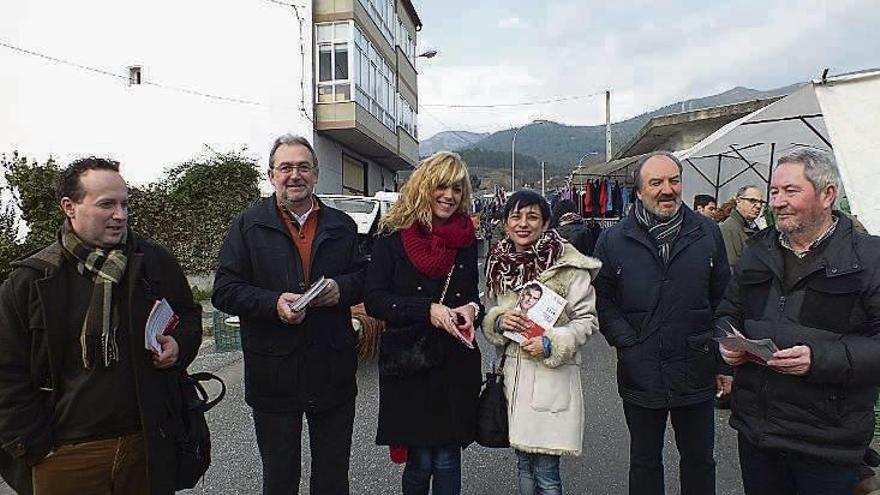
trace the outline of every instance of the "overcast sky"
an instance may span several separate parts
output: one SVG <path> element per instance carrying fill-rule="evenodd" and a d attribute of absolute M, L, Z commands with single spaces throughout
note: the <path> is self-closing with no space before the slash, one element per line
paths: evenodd
<path fill-rule="evenodd" d="M 475 131 L 494 131 L 540 118 L 571 124 L 595 124 L 604 122 L 604 97 L 599 97 L 526 107 L 479 109 L 449 109 L 429 106 L 436 104 L 503 104 L 584 95 L 612 89 L 612 120 L 621 120 L 679 100 L 710 95 L 738 86 L 770 89 L 816 78 L 826 66 L 836 73 L 880 66 L 880 4 L 875 0 L 784 1 L 777 0 L 660 2 L 633 0 L 605 2 L 561 0 L 415 0 L 424 25 L 419 42 L 421 48 L 436 48 L 441 54 L 430 60 L 419 59 L 420 137 L 424 139 L 447 127 Z"/>
<path fill-rule="evenodd" d="M 604 89 L 613 90 L 612 119 L 618 121 L 678 100 L 709 95 L 738 86 L 769 89 L 817 77 L 826 66 L 836 73 L 880 66 L 880 8 L 876 0 L 830 0 L 826 2 L 759 0 L 732 2 L 660 2 L 617 0 L 611 2 L 550 0 L 414 0 L 424 26 L 419 36 L 420 49 L 435 48 L 441 53 L 433 59 L 419 59 L 420 139 L 425 139 L 441 130 L 495 131 L 542 118 L 569 124 L 594 124 L 604 122 Z M 124 82 L 0 48 L 0 154 L 16 147 L 37 159 L 64 150 L 59 158 L 66 163 L 72 153 L 104 153 L 104 149 L 127 148 L 129 155 L 120 157 L 130 180 L 141 183 L 157 178 L 163 168 L 213 148 L 223 151 L 245 148 L 262 163 L 273 136 L 292 129 L 301 103 L 299 68 L 295 62 L 299 47 L 299 31 L 291 9 L 265 0 L 81 0 L 0 1 L 0 40 L 120 74 L 131 63 L 145 63 L 146 77 L 170 85 L 261 102 L 264 106 L 224 102 L 153 87 L 127 88 Z M 450 109 L 432 105 L 506 104 L 595 94 L 595 97 L 543 105 L 481 109 Z M 119 87 L 151 97 L 138 99 L 140 107 L 129 108 Z M 162 119 L 137 119 L 139 114 L 162 114 Z M 158 63 L 175 57 L 176 64 Z M 134 19 L 138 22 L 118 22 L 113 19 Z"/>

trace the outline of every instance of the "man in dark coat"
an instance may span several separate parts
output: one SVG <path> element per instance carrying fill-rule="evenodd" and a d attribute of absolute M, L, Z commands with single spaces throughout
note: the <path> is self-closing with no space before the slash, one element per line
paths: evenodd
<path fill-rule="evenodd" d="M 81 494 L 85 493 L 144 494 L 167 494 L 175 492 L 176 448 L 173 433 L 180 415 L 168 415 L 179 404 L 178 377 L 198 352 L 201 336 L 200 308 L 194 302 L 182 269 L 167 251 L 127 229 L 128 192 L 117 162 L 91 157 L 75 162 L 60 173 L 55 190 L 66 219 L 57 242 L 24 259 L 13 263 L 14 270 L 0 289 L 0 437 L 4 451 L 0 456 L 0 470 L 8 483 L 19 493 Z M 168 336 L 159 336 L 159 351 L 145 349 L 145 324 L 154 302 L 164 297 L 181 320 Z"/>
<path fill-rule="evenodd" d="M 853 494 L 862 460 L 873 433 L 875 404 L 880 377 L 880 238 L 857 232 L 847 215 L 831 211 L 838 192 L 836 167 L 828 154 L 805 148 L 780 158 L 770 184 L 770 206 L 776 219 L 775 226 L 754 235 L 747 245 L 717 313 L 719 326 L 736 328 L 749 339 L 771 339 L 780 350 L 763 366 L 746 360 L 746 354 L 722 348 L 723 359 L 737 370 L 732 399 L 731 425 L 739 432 L 739 453 L 745 494 Z"/>
<path fill-rule="evenodd" d="M 642 158 L 635 171 L 637 199 L 631 214 L 600 235 L 595 254 L 604 263 L 595 283 L 601 332 L 618 353 L 618 385 L 630 434 L 629 494 L 664 494 L 662 454 L 667 417 L 671 416 L 680 455 L 681 491 L 682 495 L 710 495 L 715 493 L 714 428 L 713 399 L 716 391 L 717 347 L 712 338 L 712 317 L 730 275 L 721 235 L 716 224 L 706 217 L 696 214 L 681 202 L 681 164 L 672 154 L 658 153 Z"/>
<path fill-rule="evenodd" d="M 301 437 L 303 413 L 307 416 L 310 435 L 312 464 L 310 488 L 313 494 L 348 494 L 348 472 L 356 393 L 357 339 L 352 326 L 350 307 L 361 302 L 365 262 L 359 253 L 355 222 L 344 213 L 321 203 L 313 193 L 319 172 L 316 152 L 305 138 L 285 134 L 276 140 L 271 149 L 268 174 L 276 193 L 244 211 L 233 221 L 220 253 L 212 300 L 217 309 L 240 317 L 244 365 L 245 400 L 253 409 L 255 429 L 263 467 L 263 494 L 298 493 L 301 471 Z M 299 312 L 290 307 L 322 276 L 330 280 L 328 287 Z"/>

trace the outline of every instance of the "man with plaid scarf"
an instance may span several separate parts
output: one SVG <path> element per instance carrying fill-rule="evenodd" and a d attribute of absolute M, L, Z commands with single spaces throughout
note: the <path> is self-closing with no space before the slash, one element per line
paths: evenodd
<path fill-rule="evenodd" d="M 18 493 L 55 494 L 167 494 L 175 491 L 176 449 L 174 442 L 180 399 L 175 393 L 180 373 L 195 358 L 201 339 L 200 313 L 181 269 L 169 252 L 127 229 L 128 191 L 117 162 L 92 157 L 76 161 L 59 173 L 55 192 L 65 218 L 55 243 L 26 258 L 13 263 L 13 271 L 0 290 L 0 474 Z M 160 352 L 148 350 L 145 344 L 145 322 L 154 303 L 164 297 L 180 318 L 178 326 L 168 335 L 159 336 Z"/>

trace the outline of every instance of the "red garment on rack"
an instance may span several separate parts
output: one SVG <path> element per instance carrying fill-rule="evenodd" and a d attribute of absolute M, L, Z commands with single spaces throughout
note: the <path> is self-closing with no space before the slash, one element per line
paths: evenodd
<path fill-rule="evenodd" d="M 599 215 L 604 217 L 606 213 L 607 209 L 608 189 L 608 185 L 607 180 L 603 180 L 600 184 L 599 201 L 598 209 Z"/>
<path fill-rule="evenodd" d="M 583 206 L 583 215 L 581 216 L 587 217 L 592 216 L 592 206 L 591 202 L 592 192 L 592 184 L 588 181 L 584 185 Z"/>

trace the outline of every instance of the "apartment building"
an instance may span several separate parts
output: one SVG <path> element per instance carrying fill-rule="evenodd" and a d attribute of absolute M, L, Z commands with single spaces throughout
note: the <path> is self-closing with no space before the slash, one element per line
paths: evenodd
<path fill-rule="evenodd" d="M 315 0 L 313 13 L 315 38 L 315 125 L 317 150 L 322 161 L 342 174 L 338 177 L 329 177 L 319 184 L 322 191 L 369 196 L 380 190 L 397 191 L 396 172 L 413 168 L 418 159 L 417 113 L 418 103 L 416 60 L 416 38 L 421 22 L 410 0 Z"/>

